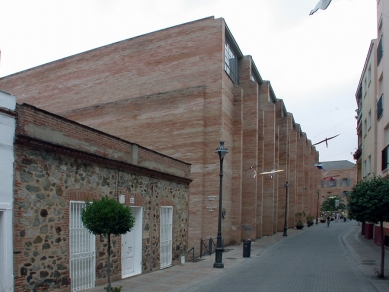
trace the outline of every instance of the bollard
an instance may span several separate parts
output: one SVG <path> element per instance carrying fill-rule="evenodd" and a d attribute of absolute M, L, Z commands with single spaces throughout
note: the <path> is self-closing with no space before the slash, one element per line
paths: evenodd
<path fill-rule="evenodd" d="M 212 254 L 213 246 L 213 242 L 211 237 L 209 240 L 209 246 L 208 247 L 210 256 Z"/>

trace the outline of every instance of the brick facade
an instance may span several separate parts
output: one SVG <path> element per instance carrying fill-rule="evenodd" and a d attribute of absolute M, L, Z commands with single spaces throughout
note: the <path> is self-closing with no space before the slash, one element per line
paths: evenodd
<path fill-rule="evenodd" d="M 103 194 L 115 199 L 124 194 L 127 205 L 143 207 L 142 237 L 142 268 L 142 272 L 146 273 L 159 268 L 160 229 L 159 214 L 161 206 L 173 206 L 173 232 L 172 236 L 173 262 L 178 263 L 188 248 L 188 224 L 190 165 L 169 157 L 92 129 L 25 104 L 17 106 L 17 127 L 15 145 L 14 189 L 14 267 L 15 291 L 60 290 L 68 291 L 71 284 L 69 249 L 69 201 L 80 201 L 100 199 Z M 107 247 L 106 238 L 96 236 L 96 284 L 106 283 Z M 112 236 L 112 280 L 121 279 L 121 236 Z M 130 197 L 134 197 L 134 203 L 130 203 Z"/>
<path fill-rule="evenodd" d="M 0 88 L 7 90 L 17 97 L 19 103 L 28 102 L 70 119 L 192 164 L 189 198 L 189 248 L 194 247 L 198 254 L 200 241 L 217 235 L 219 180 L 219 160 L 215 150 L 222 139 L 229 151 L 224 160 L 223 203 L 226 215 L 222 225 L 225 244 L 235 244 L 246 238 L 254 239 L 283 230 L 285 210 L 285 182 L 290 179 L 289 214 L 288 227 L 294 227 L 294 211 L 313 212 L 309 196 L 320 183 L 320 172 L 311 165 L 318 160 L 318 153 L 287 111 L 282 100 L 277 99 L 269 83 L 262 79 L 251 56 L 243 56 L 224 20 L 210 17 L 112 44 L 66 58 L 0 79 Z M 239 60 L 239 83 L 235 84 L 224 70 L 224 53 L 226 36 L 230 40 Z M 284 170 L 272 179 L 258 174 L 275 168 Z M 250 166 L 255 166 L 258 176 L 254 179 Z M 296 142 L 305 145 L 300 154 Z M 302 193 L 299 186 L 303 186 L 308 190 Z"/>
<path fill-rule="evenodd" d="M 332 196 L 339 196 L 344 200 L 344 204 L 347 205 L 349 192 L 350 193 L 353 187 L 357 182 L 357 166 L 353 162 L 345 161 L 334 161 L 320 162 L 325 170 L 321 172 L 321 186 L 317 189 L 320 190 L 319 203 L 319 207 L 325 201 L 327 197 Z"/>

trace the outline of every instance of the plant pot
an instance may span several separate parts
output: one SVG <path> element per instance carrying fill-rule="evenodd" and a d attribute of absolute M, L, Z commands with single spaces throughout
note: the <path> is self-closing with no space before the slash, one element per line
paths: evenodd
<path fill-rule="evenodd" d="M 320 220 L 321 223 L 325 223 L 327 221 L 325 220 Z"/>
<path fill-rule="evenodd" d="M 304 226 L 302 225 L 296 225 L 296 229 L 303 229 Z"/>

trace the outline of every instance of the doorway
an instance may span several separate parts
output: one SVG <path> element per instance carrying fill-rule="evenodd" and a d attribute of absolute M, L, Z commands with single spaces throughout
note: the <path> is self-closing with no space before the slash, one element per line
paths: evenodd
<path fill-rule="evenodd" d="M 122 235 L 122 247 L 121 251 L 122 269 L 122 278 L 125 278 L 140 274 L 142 270 L 142 229 L 143 221 L 142 223 L 143 215 L 143 207 L 131 207 L 132 214 L 135 218 L 135 224 L 132 230 L 127 233 Z"/>
<path fill-rule="evenodd" d="M 167 206 L 169 207 L 161 207 L 160 212 L 161 212 L 160 217 L 160 268 L 162 269 L 168 267 L 172 265 L 172 231 L 173 211 L 173 207 Z"/>
<path fill-rule="evenodd" d="M 70 267 L 71 287 L 71 291 L 81 291 L 95 286 L 95 235 L 91 234 L 84 226 L 81 220 L 81 211 L 85 206 L 85 202 L 71 201 L 70 204 L 69 222 L 70 240 Z"/>

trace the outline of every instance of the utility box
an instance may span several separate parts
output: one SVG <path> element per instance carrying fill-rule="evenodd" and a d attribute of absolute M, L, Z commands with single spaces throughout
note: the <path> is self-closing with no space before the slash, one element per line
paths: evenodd
<path fill-rule="evenodd" d="M 250 257 L 251 251 L 251 241 L 249 238 L 248 240 L 244 240 L 243 243 L 243 257 Z"/>

